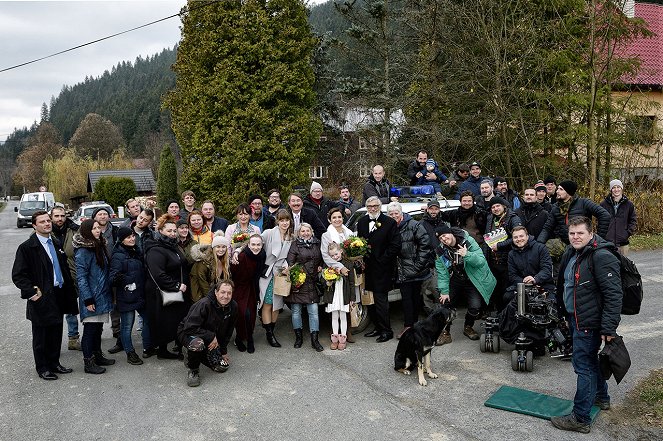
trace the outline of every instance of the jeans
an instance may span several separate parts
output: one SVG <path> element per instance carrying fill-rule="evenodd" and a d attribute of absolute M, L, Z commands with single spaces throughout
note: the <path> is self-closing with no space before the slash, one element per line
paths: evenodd
<path fill-rule="evenodd" d="M 68 336 L 69 338 L 78 337 L 79 335 L 78 316 L 75 314 L 66 314 L 65 316 L 68 328 Z"/>
<path fill-rule="evenodd" d="M 149 328 L 146 315 L 143 309 L 135 311 L 123 312 L 120 313 L 120 338 L 124 349 L 126 353 L 134 352 L 135 350 L 132 341 L 131 335 L 135 319 L 135 312 L 137 312 L 144 322 L 141 333 L 142 339 L 143 349 L 151 349 L 151 345 Z"/>
<path fill-rule="evenodd" d="M 310 332 L 319 332 L 318 304 L 314 303 L 309 304 L 305 304 L 308 312 L 309 324 Z M 292 321 L 293 329 L 302 329 L 303 325 L 302 322 L 301 311 L 303 304 L 293 303 L 291 306 L 292 317 Z"/>
<path fill-rule="evenodd" d="M 101 351 L 101 338 L 103 330 L 103 323 L 90 322 L 92 323 L 83 323 L 83 335 L 81 339 L 81 345 L 84 357 L 85 358 L 90 358 L 93 356 L 93 352 Z"/>
<path fill-rule="evenodd" d="M 574 316 L 570 315 L 567 319 L 572 333 L 573 343 L 572 364 L 577 377 L 576 393 L 574 399 L 573 413 L 578 421 L 585 424 L 591 423 L 590 410 L 596 398 L 602 401 L 610 401 L 607 383 L 600 374 L 598 353 L 602 342 L 599 330 L 577 330 Z"/>

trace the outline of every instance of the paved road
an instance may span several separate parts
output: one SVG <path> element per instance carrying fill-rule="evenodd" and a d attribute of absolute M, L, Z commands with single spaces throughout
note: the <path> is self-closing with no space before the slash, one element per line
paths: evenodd
<path fill-rule="evenodd" d="M 54 382 L 41 381 L 34 372 L 29 321 L 24 320 L 25 303 L 11 282 L 10 273 L 17 245 L 28 237 L 29 229 L 16 229 L 12 203 L 0 215 L 0 243 L 7 257 L 0 263 L 0 319 L 3 331 L 0 335 L 0 440 L 162 439 L 167 440 L 249 439 L 292 440 L 364 440 L 405 439 L 434 440 L 494 440 L 517 439 L 557 440 L 581 439 L 604 440 L 613 439 L 605 418 L 599 417 L 589 437 L 556 431 L 548 421 L 484 407 L 483 402 L 501 385 L 512 385 L 571 399 L 576 386 L 570 363 L 548 358 L 536 359 L 533 373 L 516 373 L 510 368 L 510 346 L 498 354 L 481 354 L 476 343 L 462 336 L 460 322 L 452 330 L 454 343 L 433 350 L 433 366 L 441 377 L 420 388 L 415 376 L 407 377 L 392 370 L 396 340 L 381 345 L 362 337 L 345 351 L 316 352 L 309 347 L 293 350 L 288 312 L 279 319 L 277 334 L 285 347 L 278 349 L 269 348 L 258 331 L 256 353 L 252 355 L 231 350 L 232 365 L 228 373 L 216 374 L 203 368 L 201 388 L 187 388 L 184 363 L 151 358 L 142 366 L 127 365 L 124 355 L 114 357 L 119 361 L 100 377 L 83 373 L 82 353 L 63 350 L 61 362 L 75 371 Z M 663 333 L 663 253 L 643 252 L 632 255 L 644 277 L 646 297 L 641 315 L 624 317 L 620 328 L 633 358 L 633 367 L 619 387 L 611 379 L 610 388 L 614 404 L 622 403 L 626 392 L 651 369 L 663 367 L 661 340 Z M 401 329 L 401 310 L 395 307 L 392 315 L 395 330 Z M 105 330 L 102 345 L 107 349 L 114 343 L 109 330 Z"/>

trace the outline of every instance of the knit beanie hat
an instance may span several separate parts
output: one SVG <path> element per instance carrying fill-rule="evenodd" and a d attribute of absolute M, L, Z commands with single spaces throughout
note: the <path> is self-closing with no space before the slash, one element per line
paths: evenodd
<path fill-rule="evenodd" d="M 443 234 L 453 234 L 452 228 L 447 225 L 447 224 L 443 222 L 435 229 L 435 233 L 438 237 L 439 236 Z"/>
<path fill-rule="evenodd" d="M 510 206 L 509 205 L 504 199 L 498 196 L 495 196 L 491 198 L 489 202 L 489 208 L 493 208 L 491 207 L 496 204 L 500 204 L 506 207 Z"/>
<path fill-rule="evenodd" d="M 565 180 L 560 183 L 559 186 L 563 188 L 570 196 L 574 196 L 577 190 L 577 184 L 573 181 L 569 180 Z"/>
<path fill-rule="evenodd" d="M 556 179 L 552 176 L 547 176 L 543 181 L 544 184 L 548 184 L 550 183 L 554 184 L 556 183 Z"/>
<path fill-rule="evenodd" d="M 111 213 L 108 207 L 102 207 L 104 206 L 96 208 L 93 212 L 91 217 L 93 220 L 100 211 L 106 211 L 110 217 L 111 215 Z"/>
<path fill-rule="evenodd" d="M 133 230 L 131 228 L 127 227 L 121 227 L 118 229 L 117 236 L 117 242 L 121 242 L 128 237 L 134 234 Z"/>
<path fill-rule="evenodd" d="M 217 246 L 224 245 L 228 248 L 230 248 L 230 241 L 223 235 L 215 235 L 213 239 L 211 244 L 212 248 L 213 248 Z"/>
<path fill-rule="evenodd" d="M 609 189 L 611 189 L 616 186 L 618 186 L 622 188 L 623 189 L 624 187 L 620 179 L 614 179 L 610 181 L 609 185 Z"/>
<path fill-rule="evenodd" d="M 323 190 L 322 185 L 315 181 L 313 181 L 310 188 L 310 192 L 312 192 L 317 189 L 318 190 Z"/>
<path fill-rule="evenodd" d="M 176 227 L 179 227 L 183 225 L 187 225 L 188 226 L 187 220 L 185 219 L 178 219 L 176 223 Z"/>

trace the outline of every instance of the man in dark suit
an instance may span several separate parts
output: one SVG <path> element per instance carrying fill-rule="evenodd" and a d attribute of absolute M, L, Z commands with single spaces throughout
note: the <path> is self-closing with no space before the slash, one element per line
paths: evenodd
<path fill-rule="evenodd" d="M 291 193 L 288 199 L 288 209 L 290 212 L 293 219 L 293 226 L 295 230 L 298 228 L 301 223 L 307 223 L 311 225 L 313 229 L 314 235 L 316 238 L 320 239 L 322 235 L 326 230 L 325 226 L 324 226 L 316 213 L 312 210 L 303 206 L 303 197 L 298 193 Z"/>
<path fill-rule="evenodd" d="M 366 201 L 367 215 L 360 218 L 357 224 L 357 236 L 367 239 L 371 250 L 365 260 L 365 278 L 366 290 L 373 292 L 374 305 L 369 306 L 369 312 L 376 329 L 364 335 L 368 337 L 377 337 L 377 342 L 385 342 L 393 338 L 393 331 L 390 325 L 388 292 L 393 288 L 393 271 L 396 257 L 401 248 L 401 239 L 396 222 L 381 212 L 381 200 L 376 196 L 371 196 Z"/>
<path fill-rule="evenodd" d="M 12 271 L 12 279 L 16 287 L 21 290 L 21 298 L 27 299 L 26 318 L 32 322 L 33 339 L 32 343 L 36 369 L 40 377 L 45 380 L 58 380 L 57 374 L 65 374 L 73 371 L 62 366 L 59 361 L 62 339 L 64 314 L 78 314 L 77 299 L 67 262 L 67 258 L 60 245 L 51 238 L 52 226 L 50 215 L 44 211 L 37 211 L 32 216 L 32 223 L 35 233 L 18 247 Z"/>

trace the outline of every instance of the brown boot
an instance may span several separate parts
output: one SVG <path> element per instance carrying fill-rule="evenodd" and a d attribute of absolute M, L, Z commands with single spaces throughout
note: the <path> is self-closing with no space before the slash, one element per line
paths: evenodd
<path fill-rule="evenodd" d="M 80 351 L 82 350 L 78 334 L 77 336 L 69 337 L 68 342 L 68 350 Z"/>
<path fill-rule="evenodd" d="M 347 330 L 346 341 L 348 343 L 355 343 L 355 341 L 351 332 L 351 330 L 349 326 Z"/>
<path fill-rule="evenodd" d="M 471 340 L 477 340 L 480 338 L 478 333 L 474 330 L 472 326 L 466 325 L 464 328 L 463 334 L 469 338 Z"/>

